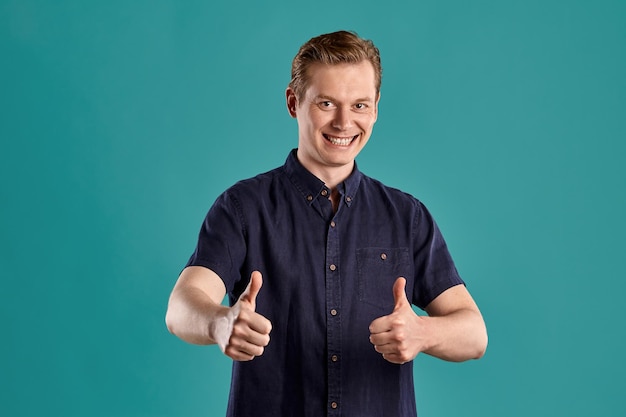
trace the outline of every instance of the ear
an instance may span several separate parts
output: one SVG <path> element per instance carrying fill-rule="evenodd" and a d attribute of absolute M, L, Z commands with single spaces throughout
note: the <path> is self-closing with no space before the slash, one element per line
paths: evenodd
<path fill-rule="evenodd" d="M 297 102 L 297 98 L 295 92 L 290 88 L 292 87 L 288 87 L 285 92 L 287 109 L 289 113 L 292 118 L 296 118 L 297 116 L 296 109 L 298 104 Z"/>

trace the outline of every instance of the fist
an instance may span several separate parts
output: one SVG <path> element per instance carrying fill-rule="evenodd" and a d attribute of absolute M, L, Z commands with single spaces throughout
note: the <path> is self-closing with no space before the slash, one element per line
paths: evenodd
<path fill-rule="evenodd" d="M 377 319 L 372 322 L 369 327 L 370 333 L 370 342 L 374 345 L 374 349 L 382 355 L 384 359 L 392 363 L 401 364 L 405 363 L 414 359 L 424 346 L 423 341 L 420 336 L 423 332 L 423 319 L 414 312 L 408 299 L 405 292 L 406 281 L 404 277 L 399 277 L 395 282 L 392 290 L 395 303 L 394 308 L 390 315 L 384 316 Z"/>
<path fill-rule="evenodd" d="M 212 330 L 213 338 L 217 343 L 224 354 L 237 361 L 247 361 L 263 354 L 265 348 L 269 343 L 272 326 L 269 320 L 256 312 L 256 298 L 262 286 L 262 274 L 258 271 L 254 271 L 246 289 L 241 295 L 235 305 L 228 309 L 225 315 L 217 319 Z"/>

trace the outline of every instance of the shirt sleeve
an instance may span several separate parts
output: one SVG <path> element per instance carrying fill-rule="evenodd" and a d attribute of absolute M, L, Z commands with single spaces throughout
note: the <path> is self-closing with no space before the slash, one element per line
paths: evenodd
<path fill-rule="evenodd" d="M 186 266 L 202 266 L 210 269 L 218 275 L 224 282 L 227 293 L 231 293 L 235 285 L 241 278 L 240 269 L 245 257 L 245 230 L 240 208 L 230 189 L 219 196 L 206 215 L 199 233 L 197 245 Z"/>
<path fill-rule="evenodd" d="M 414 245 L 415 283 L 413 289 L 413 303 L 420 308 L 423 309 L 440 294 L 451 287 L 461 284 L 465 284 L 459 275 L 452 258 L 448 250 L 447 245 L 435 221 L 425 206 L 418 201 L 413 223 Z"/>

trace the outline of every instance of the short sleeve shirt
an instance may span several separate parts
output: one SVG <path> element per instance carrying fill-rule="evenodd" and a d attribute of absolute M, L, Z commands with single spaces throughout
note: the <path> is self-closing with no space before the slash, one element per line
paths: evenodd
<path fill-rule="evenodd" d="M 212 269 L 224 282 L 232 305 L 248 284 L 252 271 L 259 270 L 263 277 L 263 285 L 256 301 L 257 311 L 272 322 L 271 340 L 263 355 L 248 362 L 234 362 L 227 416 L 233 417 L 416 416 L 412 361 L 402 365 L 390 363 L 377 353 L 369 340 L 369 325 L 374 319 L 391 313 L 394 306 L 392 287 L 398 277 L 407 278 L 406 293 L 412 303 L 422 309 L 448 288 L 464 283 L 458 274 L 439 229 L 424 205 L 411 195 L 389 187 L 361 173 L 356 166 L 350 176 L 338 187 L 342 199 L 334 212 L 330 199 L 330 189 L 300 164 L 293 149 L 282 167 L 237 183 L 222 194 L 210 209 L 201 228 L 197 247 L 187 264 Z"/>

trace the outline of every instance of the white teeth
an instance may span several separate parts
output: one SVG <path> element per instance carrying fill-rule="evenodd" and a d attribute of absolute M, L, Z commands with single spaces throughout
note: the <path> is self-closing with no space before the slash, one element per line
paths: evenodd
<path fill-rule="evenodd" d="M 335 137 L 327 136 L 328 140 L 334 145 L 342 146 L 346 146 L 350 144 L 354 137 L 346 138 L 339 138 Z"/>

